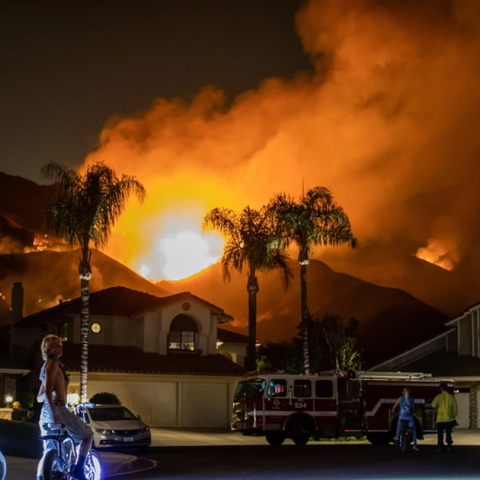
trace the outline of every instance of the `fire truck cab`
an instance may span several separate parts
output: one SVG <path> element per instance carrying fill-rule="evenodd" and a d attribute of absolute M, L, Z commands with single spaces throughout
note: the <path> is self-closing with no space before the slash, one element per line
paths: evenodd
<path fill-rule="evenodd" d="M 280 373 L 254 373 L 238 382 L 233 403 L 232 430 L 240 432 L 244 435 L 265 436 L 268 443 L 275 445 L 281 445 L 286 438 L 292 438 L 296 445 L 305 445 L 310 438 L 336 438 L 342 436 L 365 436 L 371 443 L 389 443 L 395 434 L 398 414 L 391 411 L 394 404 L 401 395 L 404 387 L 409 387 L 415 403 L 415 420 L 418 438 L 423 438 L 423 434 L 435 432 L 435 413 L 431 406 L 432 399 L 440 392 L 438 385 L 441 380 L 422 373 L 380 372 L 326 372 L 316 375 L 291 375 Z"/>

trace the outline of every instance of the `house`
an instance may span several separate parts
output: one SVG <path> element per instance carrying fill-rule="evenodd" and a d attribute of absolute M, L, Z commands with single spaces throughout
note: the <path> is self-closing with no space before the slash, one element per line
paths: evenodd
<path fill-rule="evenodd" d="M 30 370 L 15 364 L 2 354 L 0 354 L 0 397 L 4 406 L 0 408 L 0 419 L 12 419 L 12 410 L 11 405 L 16 393 L 17 380 L 29 374 Z"/>
<path fill-rule="evenodd" d="M 123 287 L 114 287 L 90 294 L 90 313 L 88 385 L 88 397 L 100 392 L 114 392 L 123 404 L 142 417 L 147 424 L 158 427 L 225 428 L 230 425 L 230 410 L 237 381 L 246 373 L 242 365 L 246 355 L 247 338 L 216 327 L 229 322 L 233 319 L 220 308 L 188 292 L 161 297 Z M 41 366 L 40 341 L 47 333 L 58 334 L 64 341 L 62 360 L 70 377 L 68 394 L 79 394 L 80 372 L 80 298 L 63 302 L 52 308 L 22 318 L 23 287 L 17 282 L 12 291 L 11 360 L 31 368 L 28 389 L 38 388 L 38 373 Z M 222 355 L 217 349 L 217 341 L 221 346 Z"/>
<path fill-rule="evenodd" d="M 370 369 L 374 371 L 403 371 L 431 373 L 433 377 L 438 377 L 452 379 L 455 383 L 455 390 L 459 411 L 457 420 L 461 428 L 480 428 L 479 419 L 480 408 L 478 397 L 478 392 L 480 388 L 480 303 L 476 303 L 458 316 L 446 322 L 446 330 L 442 333 L 431 338 L 396 356 Z M 416 395 L 413 390 L 412 396 Z"/>

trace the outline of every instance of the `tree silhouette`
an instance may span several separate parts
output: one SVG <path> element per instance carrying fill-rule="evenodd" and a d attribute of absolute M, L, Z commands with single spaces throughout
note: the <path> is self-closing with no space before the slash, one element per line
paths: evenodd
<path fill-rule="evenodd" d="M 81 346 L 80 389 L 81 402 L 87 402 L 88 349 L 90 280 L 92 276 L 91 259 L 91 242 L 97 248 L 104 246 L 107 242 L 113 226 L 124 210 L 129 196 L 133 193 L 141 203 L 146 195 L 143 185 L 134 177 L 123 175 L 120 180 L 111 168 L 100 162 L 88 166 L 85 175 L 81 175 L 70 169 L 54 162 L 52 162 L 42 167 L 42 175 L 56 182 L 58 187 L 54 199 L 47 212 L 47 223 L 54 231 L 56 235 L 62 238 L 70 245 L 78 247 L 80 251 L 79 269 L 81 300 L 80 342 Z"/>
<path fill-rule="evenodd" d="M 352 248 L 358 248 L 358 241 L 353 235 L 348 217 L 342 208 L 334 202 L 332 194 L 327 188 L 319 186 L 313 188 L 302 194 L 298 201 L 285 194 L 276 195 L 269 204 L 268 208 L 277 215 L 281 223 L 284 239 L 287 244 L 293 242 L 297 245 L 299 252 L 298 257 L 301 273 L 300 277 L 301 295 L 301 323 L 303 332 L 304 358 L 304 373 L 308 374 L 310 370 L 309 347 L 309 327 L 310 315 L 307 298 L 307 267 L 309 263 L 311 253 L 316 245 L 323 246 L 327 245 L 336 246 L 347 244 Z"/>
<path fill-rule="evenodd" d="M 230 281 L 230 272 L 232 268 L 241 272 L 246 268 L 247 271 L 248 313 L 249 335 L 249 342 L 247 364 L 247 370 L 256 370 L 256 329 L 258 281 L 256 272 L 265 272 L 275 269 L 282 269 L 285 287 L 288 287 L 291 276 L 291 271 L 288 263 L 289 259 L 285 249 L 280 245 L 278 233 L 278 227 L 275 216 L 267 209 L 263 207 L 258 211 L 247 206 L 239 213 L 223 208 L 215 208 L 205 215 L 203 226 L 204 230 L 212 228 L 219 231 L 225 236 L 226 240 L 221 261 L 223 269 L 224 280 Z"/>

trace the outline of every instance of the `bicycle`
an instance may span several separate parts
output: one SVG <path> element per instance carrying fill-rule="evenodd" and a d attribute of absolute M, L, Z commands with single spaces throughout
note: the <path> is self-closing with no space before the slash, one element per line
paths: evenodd
<path fill-rule="evenodd" d="M 412 441 L 413 436 L 412 435 L 412 430 L 409 420 L 400 419 L 401 425 L 400 431 L 395 443 L 396 448 L 400 450 L 403 453 L 405 453 L 409 445 Z"/>
<path fill-rule="evenodd" d="M 6 460 L 2 452 L 0 450 L 0 480 L 5 480 L 7 471 L 7 465 Z"/>
<path fill-rule="evenodd" d="M 73 439 L 63 425 L 56 425 L 48 424 L 47 427 L 52 433 L 38 437 L 42 440 L 53 440 L 57 447 L 48 451 L 44 457 L 42 466 L 43 476 L 44 480 L 74 480 L 72 473 L 76 463 L 77 457 L 77 448 Z M 102 476 L 100 456 L 95 452 L 91 450 L 86 457 L 84 465 L 84 473 L 87 480 L 101 480 Z"/>

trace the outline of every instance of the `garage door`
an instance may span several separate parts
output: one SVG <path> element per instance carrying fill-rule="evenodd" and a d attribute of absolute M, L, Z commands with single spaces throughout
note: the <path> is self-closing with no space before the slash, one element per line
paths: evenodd
<path fill-rule="evenodd" d="M 88 380 L 88 397 L 90 398 L 97 393 L 101 393 L 106 392 L 115 394 L 121 402 L 123 404 L 128 408 L 130 407 L 126 404 L 126 400 L 128 396 L 128 390 L 124 383 L 106 382 L 98 382 Z"/>
<path fill-rule="evenodd" d="M 105 392 L 114 393 L 126 407 L 130 409 L 134 413 L 141 416 L 142 420 L 148 425 L 154 427 L 160 426 L 167 427 L 177 427 L 177 384 L 173 382 L 168 382 L 155 384 L 144 382 L 94 382 L 89 382 L 89 397 L 96 393 Z"/>
<path fill-rule="evenodd" d="M 141 412 L 142 418 L 148 418 L 148 422 L 145 420 L 147 424 L 153 427 L 177 427 L 177 384 L 173 382 L 156 384 L 144 384 L 138 383 L 132 386 L 130 399 L 131 407 L 135 411 Z"/>
<path fill-rule="evenodd" d="M 182 419 L 181 426 L 185 428 L 225 428 L 229 427 L 229 419 L 227 402 L 228 398 L 228 384 L 216 383 L 182 383 Z"/>

